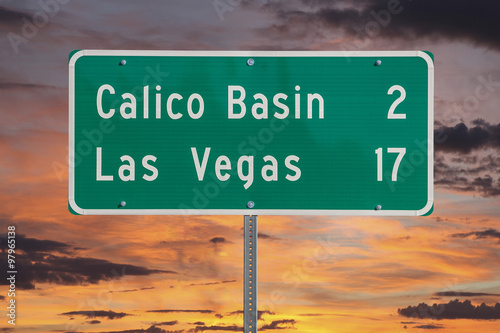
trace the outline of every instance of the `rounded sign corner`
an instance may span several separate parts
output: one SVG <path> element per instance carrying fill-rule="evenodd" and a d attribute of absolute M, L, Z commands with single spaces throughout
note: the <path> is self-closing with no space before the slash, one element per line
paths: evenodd
<path fill-rule="evenodd" d="M 426 61 L 427 64 L 429 69 L 434 68 L 434 57 L 432 53 L 428 51 L 418 51 L 416 55 Z"/>
<path fill-rule="evenodd" d="M 69 58 L 69 66 L 73 66 L 75 65 L 77 60 L 81 57 L 85 55 L 85 54 L 84 50 L 75 50 L 71 52 L 70 51 Z"/>
<path fill-rule="evenodd" d="M 68 208 L 70 212 L 74 215 L 85 215 L 85 210 L 79 207 L 74 200 L 75 199 L 70 199 L 68 202 Z"/>
<path fill-rule="evenodd" d="M 423 208 L 417 211 L 417 216 L 428 216 L 432 214 L 434 209 L 434 201 L 431 199 L 429 199 L 429 200 Z"/>

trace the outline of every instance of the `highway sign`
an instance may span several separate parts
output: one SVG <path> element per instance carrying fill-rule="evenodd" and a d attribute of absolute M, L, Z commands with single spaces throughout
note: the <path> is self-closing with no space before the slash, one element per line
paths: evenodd
<path fill-rule="evenodd" d="M 71 53 L 69 64 L 69 207 L 76 214 L 179 214 L 284 215 L 425 215 L 431 211 L 433 203 L 433 62 L 431 53 L 416 51 L 341 52 L 193 51 L 135 51 L 83 50 Z"/>

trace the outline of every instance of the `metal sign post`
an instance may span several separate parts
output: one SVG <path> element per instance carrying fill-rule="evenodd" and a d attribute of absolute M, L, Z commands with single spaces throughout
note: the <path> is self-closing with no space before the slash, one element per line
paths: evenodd
<path fill-rule="evenodd" d="M 257 308 L 257 246 L 258 240 L 257 217 L 256 215 L 245 215 L 244 218 L 244 333 L 257 333 L 257 327 L 258 313 Z"/>

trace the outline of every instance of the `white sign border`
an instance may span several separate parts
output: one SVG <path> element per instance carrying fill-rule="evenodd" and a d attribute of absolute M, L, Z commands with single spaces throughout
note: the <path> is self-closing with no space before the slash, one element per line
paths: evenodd
<path fill-rule="evenodd" d="M 427 214 L 433 207 L 434 201 L 433 178 L 434 134 L 434 62 L 428 54 L 422 51 L 181 51 L 141 50 L 81 50 L 74 53 L 69 60 L 69 170 L 68 178 L 69 182 L 69 193 L 68 198 L 70 208 L 76 213 L 82 215 L 300 215 L 349 216 L 419 216 Z M 75 127 L 74 107 L 75 97 L 75 63 L 82 56 L 153 56 L 164 57 L 173 56 L 220 57 L 224 56 L 245 57 L 343 57 L 347 58 L 354 57 L 419 57 L 425 60 L 428 66 L 428 196 L 428 200 L 425 206 L 419 210 L 330 210 L 244 209 L 194 209 L 190 210 L 178 209 L 82 209 L 75 203 L 74 183 L 75 179 L 74 170 L 75 145 L 74 141 Z"/>

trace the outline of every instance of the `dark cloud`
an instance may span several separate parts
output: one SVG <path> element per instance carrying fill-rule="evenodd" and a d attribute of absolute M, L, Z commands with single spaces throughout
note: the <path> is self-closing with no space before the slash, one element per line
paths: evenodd
<path fill-rule="evenodd" d="M 14 328 L 6 327 L 4 328 L 0 328 L 0 332 L 14 332 L 15 330 Z"/>
<path fill-rule="evenodd" d="M 236 325 L 227 326 L 217 325 L 214 325 L 210 326 L 198 326 L 195 328 L 190 330 L 190 332 L 195 332 L 214 331 L 225 331 L 240 332 L 244 331 L 244 328 Z"/>
<path fill-rule="evenodd" d="M 69 254 L 73 252 L 72 246 L 66 243 L 56 241 L 48 240 L 41 240 L 33 238 L 29 238 L 22 234 L 16 234 L 16 249 L 21 251 L 30 255 L 37 252 L 41 252 L 45 253 L 50 252 L 57 252 L 65 254 Z M 0 236 L 2 240 L 7 236 L 5 234 Z"/>
<path fill-rule="evenodd" d="M 200 286 L 215 285 L 231 283 L 234 283 L 238 281 L 236 280 L 224 280 L 226 281 L 216 282 L 201 283 L 197 284 L 191 284 L 188 286 Z"/>
<path fill-rule="evenodd" d="M 0 82 L 0 90 L 3 89 L 10 89 L 14 90 L 19 89 L 23 90 L 30 89 L 61 89 L 59 88 L 54 86 L 46 85 L 35 84 L 23 83 Z"/>
<path fill-rule="evenodd" d="M 149 310 L 145 312 L 158 313 L 195 313 L 210 314 L 216 312 L 212 310 L 200 310 L 182 309 L 163 309 L 159 310 Z"/>
<path fill-rule="evenodd" d="M 469 164 L 464 161 L 458 162 L 449 161 L 444 153 L 436 156 L 434 165 L 435 185 L 445 188 L 462 192 L 473 192 L 486 197 L 491 197 L 500 195 L 500 179 L 494 179 L 491 175 L 500 175 L 500 158 L 492 155 L 487 155 L 480 158 L 476 156 L 477 163 L 473 164 Z"/>
<path fill-rule="evenodd" d="M 465 123 L 460 123 L 452 127 L 444 126 L 436 128 L 434 134 L 436 138 L 439 138 L 435 144 L 435 148 L 436 152 L 447 152 L 467 154 L 474 150 L 478 150 L 488 148 L 493 148 L 500 149 L 500 124 L 494 125 L 488 123 L 481 119 L 476 119 L 473 123 L 473 127 L 468 127 Z"/>
<path fill-rule="evenodd" d="M 491 176 L 481 177 L 477 177 L 473 179 L 469 179 L 465 177 L 454 176 L 449 178 L 441 178 L 436 180 L 434 184 L 438 186 L 462 192 L 476 192 L 487 197 L 496 196 L 500 195 L 500 184 L 498 180 L 495 184 Z M 485 187 L 485 184 L 490 184 Z"/>
<path fill-rule="evenodd" d="M 17 25 L 22 26 L 23 23 L 22 20 L 23 17 L 28 17 L 29 15 L 27 13 L 9 8 L 4 7 L 0 5 L 0 23 L 3 25 Z"/>
<path fill-rule="evenodd" d="M 199 325 L 203 326 L 206 324 L 204 322 L 198 321 L 191 324 L 194 325 Z"/>
<path fill-rule="evenodd" d="M 433 304 L 432 306 L 422 303 L 417 306 L 409 306 L 406 308 L 398 309 L 398 313 L 403 316 L 411 318 L 429 319 L 430 318 L 439 320 L 444 319 L 470 319 L 483 320 L 500 319 L 500 303 L 496 303 L 495 305 L 489 306 L 484 303 L 478 306 L 473 306 L 469 300 L 461 302 L 457 299 L 446 304 Z"/>
<path fill-rule="evenodd" d="M 103 259 L 80 257 L 75 256 L 74 249 L 70 244 L 48 240 L 41 240 L 32 238 L 28 238 L 22 235 L 16 235 L 16 243 L 17 249 L 24 254 L 16 259 L 16 267 L 24 273 L 17 275 L 16 286 L 20 289 L 34 289 L 36 283 L 51 283 L 65 285 L 77 285 L 96 284 L 102 281 L 117 279 L 130 275 L 137 276 L 142 276 L 163 273 L 177 274 L 176 272 L 164 270 L 157 270 L 139 266 L 113 263 Z M 1 284 L 7 284 L 6 275 L 6 270 L 0 273 Z M 5 234 L 0 238 L 0 242 L 5 242 Z"/>
<path fill-rule="evenodd" d="M 123 312 L 118 313 L 113 311 L 97 310 L 99 311 L 75 311 L 62 313 L 59 315 L 72 316 L 84 316 L 88 319 L 101 317 L 109 319 L 120 319 L 126 316 L 130 316 L 131 315 Z"/>
<path fill-rule="evenodd" d="M 485 293 L 475 292 L 467 292 L 451 291 L 447 291 L 445 292 L 438 292 L 434 294 L 435 296 L 450 297 L 469 297 L 488 296 L 500 296 L 500 294 Z"/>
<path fill-rule="evenodd" d="M 439 216 L 435 216 L 437 217 L 434 217 L 436 221 L 436 222 L 440 223 L 441 222 L 447 222 L 452 221 L 448 218 L 443 218 Z"/>
<path fill-rule="evenodd" d="M 160 326 L 173 326 L 178 324 L 178 321 L 176 320 L 172 321 L 169 321 L 157 323 L 155 323 L 155 325 Z"/>
<path fill-rule="evenodd" d="M 259 238 L 262 239 L 267 239 L 274 240 L 279 238 L 268 234 L 262 233 L 259 232 L 258 235 Z"/>
<path fill-rule="evenodd" d="M 452 157 L 451 160 L 454 163 L 474 164 L 476 164 L 478 163 L 478 156 L 461 156 L 457 157 Z"/>
<path fill-rule="evenodd" d="M 262 317 L 264 314 L 275 315 L 275 313 L 271 311 L 267 310 L 263 310 L 261 311 L 257 311 L 257 316 L 258 320 L 262 320 Z M 238 310 L 236 311 L 230 312 L 226 314 L 227 316 L 238 315 L 243 315 L 244 313 L 244 311 L 242 310 Z"/>
<path fill-rule="evenodd" d="M 75 285 L 96 284 L 102 281 L 121 278 L 126 275 L 139 276 L 143 276 L 161 273 L 166 273 L 177 274 L 172 271 L 149 269 L 144 267 L 125 264 L 116 264 L 103 259 L 87 258 L 76 258 L 52 256 L 48 256 L 43 260 L 39 260 L 36 262 L 29 262 L 25 260 L 18 265 L 23 268 L 23 274 L 19 281 L 21 286 L 28 289 L 34 287 L 34 283 L 53 283 L 67 285 Z"/>
<path fill-rule="evenodd" d="M 215 237 L 211 239 L 210 238 L 210 242 L 215 243 L 213 244 L 224 243 L 226 242 L 226 239 L 223 237 Z"/>
<path fill-rule="evenodd" d="M 464 123 L 460 123 L 453 126 L 447 126 L 437 123 L 434 133 L 435 139 L 435 150 L 436 154 L 434 163 L 435 185 L 444 188 L 461 192 L 473 192 L 485 197 L 494 197 L 500 195 L 500 158 L 497 154 L 491 153 L 491 150 L 500 151 L 500 124 L 491 124 L 482 119 L 475 119 L 469 126 Z"/>
<path fill-rule="evenodd" d="M 428 324 L 426 325 L 422 325 L 416 326 L 413 328 L 424 329 L 441 329 L 445 328 L 441 325 Z"/>
<path fill-rule="evenodd" d="M 117 331 L 99 332 L 102 333 L 181 333 L 185 331 L 183 330 L 169 331 L 159 328 L 154 325 L 146 329 L 135 329 L 129 330 Z"/>
<path fill-rule="evenodd" d="M 93 325 L 96 325 L 101 323 L 101 321 L 97 320 L 93 320 L 86 323 Z"/>
<path fill-rule="evenodd" d="M 486 229 L 488 230 L 481 231 L 477 231 L 465 233 L 458 233 L 450 235 L 454 238 L 467 238 L 473 236 L 477 239 L 483 239 L 490 238 L 499 239 L 500 241 L 500 231 L 499 231 L 495 229 Z"/>
<path fill-rule="evenodd" d="M 144 288 L 136 289 L 125 290 L 113 291 L 109 291 L 109 293 L 121 293 L 134 292 L 146 290 L 151 290 L 156 288 L 154 287 L 142 287 Z"/>
<path fill-rule="evenodd" d="M 294 319 L 282 319 L 284 320 L 279 320 L 273 321 L 269 324 L 263 325 L 260 329 L 261 331 L 268 330 L 287 329 L 295 329 L 294 324 L 295 326 L 296 322 Z"/>
<path fill-rule="evenodd" d="M 473 3 L 448 0 L 435 1 L 431 0 L 408 1 L 402 0 L 401 3 L 403 8 L 401 13 L 397 15 L 392 15 L 390 25 L 386 29 L 382 29 L 381 34 L 392 38 L 425 37 L 439 38 L 446 37 L 452 40 L 460 40 L 465 39 L 475 44 L 479 43 L 490 46 L 500 47 L 500 43 L 493 33 L 500 28 L 500 23 L 491 11 L 500 10 L 500 3 L 487 0 L 478 0 Z M 374 1 L 364 12 L 364 16 L 373 16 L 373 12 L 378 12 L 388 5 L 388 1 L 384 0 Z"/>
<path fill-rule="evenodd" d="M 303 41 L 309 39 L 326 40 L 325 32 L 343 30 L 346 35 L 355 36 L 359 39 L 365 39 L 381 37 L 391 39 L 411 40 L 417 38 L 429 38 L 435 40 L 445 39 L 465 41 L 490 47 L 500 48 L 500 41 L 494 33 L 500 29 L 500 23 L 496 15 L 500 10 L 500 3 L 488 0 L 480 0 L 472 2 L 459 2 L 451 0 L 436 1 L 432 0 L 421 0 L 417 1 L 407 0 L 368 0 L 352 3 L 346 2 L 347 6 L 339 6 L 338 2 L 302 0 L 302 6 L 298 6 L 294 1 L 283 0 L 268 2 L 260 5 L 261 9 L 276 16 L 276 23 L 260 33 L 273 38 L 299 38 Z M 352 45 L 345 49 L 354 49 Z"/>

